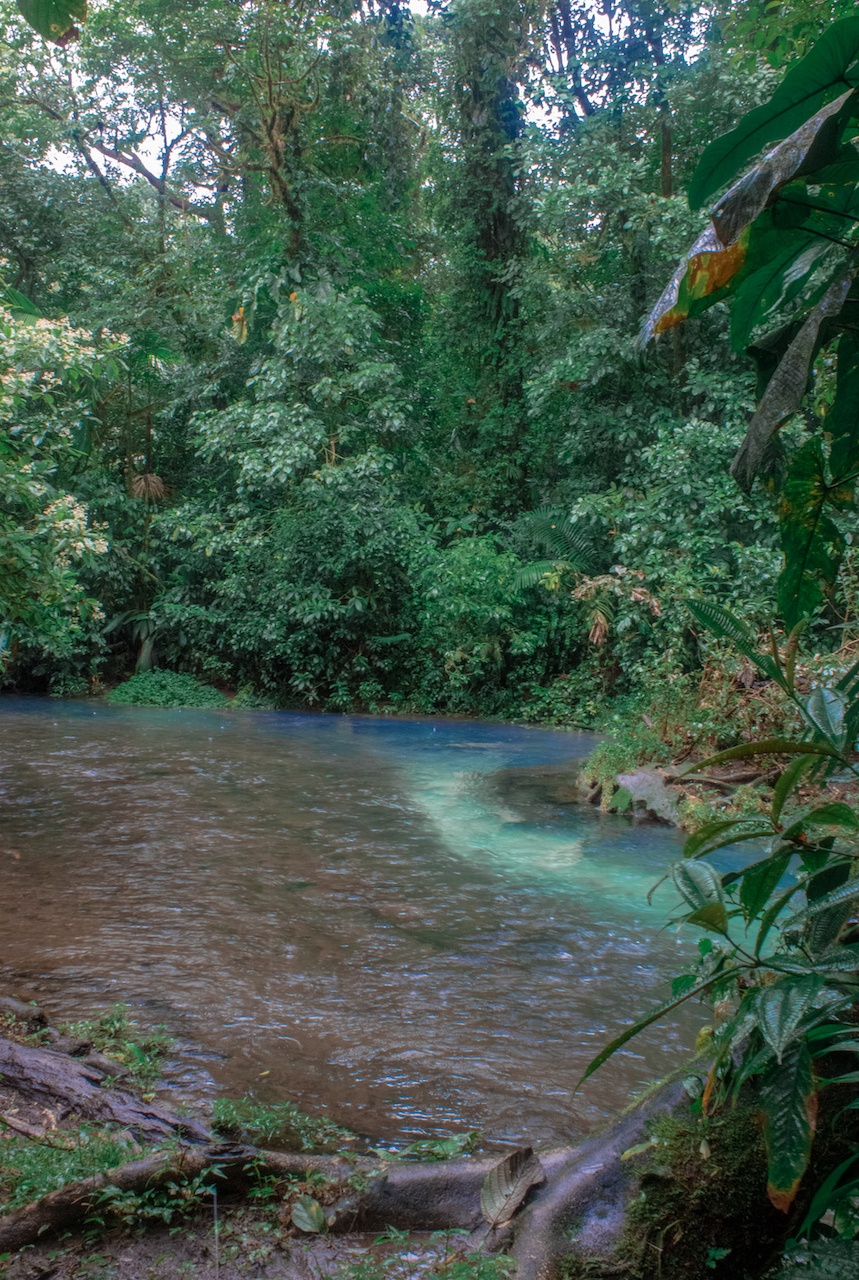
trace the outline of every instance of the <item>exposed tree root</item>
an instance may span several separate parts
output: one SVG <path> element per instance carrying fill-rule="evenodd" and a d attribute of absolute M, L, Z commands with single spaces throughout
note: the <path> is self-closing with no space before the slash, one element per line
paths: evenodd
<path fill-rule="evenodd" d="M 171 1183 L 181 1185 L 202 1177 L 222 1199 L 242 1200 L 258 1187 L 260 1179 L 303 1179 L 321 1173 L 328 1186 L 320 1194 L 332 1232 L 375 1232 L 390 1227 L 413 1232 L 465 1228 L 477 1248 L 509 1250 L 517 1263 L 517 1280 L 551 1280 L 585 1273 L 590 1277 L 651 1274 L 630 1247 L 630 1215 L 638 1212 L 648 1164 L 622 1158 L 625 1152 L 647 1142 L 655 1118 L 672 1115 L 671 1124 L 688 1123 L 688 1098 L 678 1077 L 662 1085 L 579 1146 L 538 1153 L 546 1181 L 531 1191 L 510 1222 L 490 1230 L 480 1198 L 488 1175 L 502 1159 L 496 1155 L 426 1163 L 387 1161 L 353 1155 L 320 1155 L 274 1152 L 247 1145 L 215 1142 L 204 1123 L 179 1118 L 160 1106 L 148 1106 L 132 1093 L 104 1086 L 108 1076 L 81 1058 L 0 1038 L 0 1074 L 24 1095 L 60 1103 L 83 1118 L 116 1125 L 155 1144 L 173 1139 L 169 1147 L 116 1169 L 69 1185 L 0 1218 L 0 1254 L 11 1253 L 50 1234 L 79 1229 L 89 1217 L 107 1217 L 104 1192 L 114 1189 L 140 1196 Z M 740 1234 L 765 1206 L 765 1166 L 760 1167 L 760 1186 L 752 1183 L 737 1224 Z M 777 1251 L 788 1225 L 786 1220 L 761 1229 Z M 19 1119 L 14 1127 L 27 1138 L 28 1123 Z"/>
<path fill-rule="evenodd" d="M 105 1072 L 78 1058 L 53 1050 L 23 1045 L 0 1036 L 0 1073 L 5 1083 L 32 1097 L 58 1101 L 71 1111 L 104 1124 L 114 1124 L 129 1131 L 136 1138 L 154 1142 L 177 1136 L 205 1143 L 211 1136 L 207 1127 L 196 1120 L 180 1118 L 162 1106 L 144 1103 L 137 1095 L 120 1089 L 104 1087 L 108 1077 Z"/>
<path fill-rule="evenodd" d="M 452 1160 L 433 1164 L 394 1164 L 386 1166 L 368 1158 L 282 1153 L 236 1144 L 181 1146 L 126 1164 L 115 1170 L 74 1183 L 0 1218 L 0 1254 L 36 1242 L 44 1233 L 78 1228 L 98 1207 L 100 1194 L 109 1188 L 141 1194 L 171 1182 L 189 1181 L 210 1170 L 212 1183 L 221 1197 L 242 1197 L 263 1177 L 307 1177 L 310 1173 L 322 1174 L 333 1184 L 342 1186 L 343 1194 L 334 1207 L 333 1231 L 376 1230 L 389 1226 L 418 1230 L 477 1227 L 481 1224 L 480 1189 L 486 1175 L 498 1158 Z M 357 1172 L 369 1179 L 360 1191 L 350 1190 L 346 1181 Z"/>
<path fill-rule="evenodd" d="M 634 1181 L 630 1169 L 620 1161 L 621 1152 L 643 1138 L 649 1116 L 676 1106 L 683 1090 L 673 1085 L 577 1149 L 546 1152 L 540 1156 L 548 1180 L 509 1228 L 487 1232 L 481 1208 L 481 1188 L 500 1157 L 461 1158 L 433 1163 L 383 1163 L 370 1158 L 281 1153 L 235 1144 L 186 1145 L 132 1162 L 110 1172 L 75 1183 L 0 1218 L 0 1253 L 19 1249 L 45 1234 L 77 1228 L 98 1209 L 100 1194 L 109 1188 L 141 1194 L 170 1182 L 189 1181 L 208 1171 L 220 1197 L 244 1197 L 261 1177 L 322 1175 L 343 1192 L 333 1207 L 333 1232 L 371 1231 L 394 1227 L 415 1232 L 457 1228 L 486 1233 L 489 1249 L 511 1244 L 523 1280 L 548 1280 L 572 1254 L 610 1255 L 620 1238 L 626 1202 Z M 354 1174 L 362 1174 L 359 1187 L 354 1189 Z M 573 1245 L 569 1227 L 578 1227 Z"/>

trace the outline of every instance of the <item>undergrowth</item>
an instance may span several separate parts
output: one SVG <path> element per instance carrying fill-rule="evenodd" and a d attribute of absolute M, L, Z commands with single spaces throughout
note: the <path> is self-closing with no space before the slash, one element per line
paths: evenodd
<path fill-rule="evenodd" d="M 404 1257 L 400 1251 L 384 1256 L 368 1254 L 333 1271 L 329 1280 L 403 1280 L 419 1276 L 423 1280 L 506 1280 L 515 1270 L 514 1260 L 503 1254 L 488 1255 L 478 1251 L 467 1250 L 462 1238 L 468 1232 L 440 1231 L 431 1234 L 431 1248 L 421 1258 L 410 1252 Z M 390 1229 L 373 1242 L 377 1245 L 389 1243 L 406 1244 L 408 1233 Z"/>
<path fill-rule="evenodd" d="M 136 705 L 169 708 L 223 708 L 228 700 L 212 686 L 201 683 L 190 674 L 159 669 L 137 674 L 115 688 L 108 695 L 108 701 L 113 705 Z"/>
<path fill-rule="evenodd" d="M 121 1189 L 115 1186 L 104 1187 L 93 1196 L 94 1207 L 86 1220 L 90 1230 L 117 1223 L 127 1228 L 161 1224 L 170 1225 L 176 1219 L 185 1217 L 206 1205 L 212 1205 L 212 1189 L 217 1186 L 218 1168 L 212 1167 L 190 1179 L 170 1180 L 163 1184 L 150 1187 L 142 1191 Z"/>
<path fill-rule="evenodd" d="M 267 1105 L 249 1096 L 238 1100 L 218 1099 L 213 1103 L 213 1127 L 217 1132 L 226 1137 L 250 1140 L 256 1145 L 278 1145 L 291 1150 L 334 1150 L 354 1139 L 354 1135 L 327 1118 L 308 1116 L 288 1101 Z"/>
<path fill-rule="evenodd" d="M 859 1240 L 834 1238 L 818 1241 L 801 1248 L 793 1250 L 786 1255 L 782 1267 L 772 1280 L 854 1280 L 859 1274 Z"/>
<path fill-rule="evenodd" d="M 629 1275 L 637 1280 L 702 1280 L 704 1276 L 732 1280 L 746 1274 L 761 1275 L 777 1256 L 784 1231 L 782 1215 L 769 1207 L 766 1196 L 767 1166 L 762 1135 L 753 1109 L 739 1105 L 716 1118 L 663 1117 L 653 1121 L 650 1144 L 627 1154 L 640 1176 L 640 1195 L 630 1206 L 626 1220 L 623 1256 Z"/>
<path fill-rule="evenodd" d="M 111 1009 L 96 1017 L 62 1025 L 60 1029 L 64 1034 L 91 1042 L 96 1049 L 125 1067 L 133 1083 L 143 1088 L 150 1087 L 160 1077 L 163 1060 L 172 1047 L 172 1041 L 161 1026 L 143 1030 L 130 1016 L 128 1008 L 122 1004 L 116 1004 Z"/>
<path fill-rule="evenodd" d="M 386 1160 L 395 1159 L 430 1162 L 445 1160 L 472 1153 L 478 1148 L 482 1139 L 482 1133 L 479 1129 L 455 1134 L 440 1138 L 418 1139 L 404 1147 L 395 1149 L 379 1147 L 372 1148 L 373 1153 Z"/>
<path fill-rule="evenodd" d="M 12 1136 L 7 1132 L 0 1141 L 0 1211 L 5 1212 L 29 1203 L 68 1184 L 118 1167 L 140 1152 L 140 1148 L 127 1138 L 108 1131 L 83 1129 L 73 1132 L 58 1132 L 37 1143 L 29 1139 Z"/>

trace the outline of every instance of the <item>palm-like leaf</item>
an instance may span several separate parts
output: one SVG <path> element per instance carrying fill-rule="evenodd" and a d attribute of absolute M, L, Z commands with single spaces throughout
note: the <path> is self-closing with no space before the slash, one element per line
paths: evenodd
<path fill-rule="evenodd" d="M 532 543 L 555 561 L 567 563 L 573 572 L 586 573 L 593 568 L 595 553 L 593 533 L 556 508 L 545 506 L 530 513 L 520 522 L 520 526 Z"/>

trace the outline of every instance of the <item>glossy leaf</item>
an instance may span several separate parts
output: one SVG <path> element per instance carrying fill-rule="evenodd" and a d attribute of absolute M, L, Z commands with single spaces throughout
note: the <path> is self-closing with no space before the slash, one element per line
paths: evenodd
<path fill-rule="evenodd" d="M 781 1062 L 768 1071 L 762 1083 L 760 1096 L 764 1119 L 764 1136 L 768 1160 L 768 1196 L 777 1209 L 787 1213 L 795 1198 L 803 1175 L 809 1162 L 817 1115 L 817 1098 L 812 1060 L 807 1045 L 803 1042 L 791 1046 Z"/>
<path fill-rule="evenodd" d="M 760 820 L 743 817 L 730 819 L 719 819 L 707 824 L 697 832 L 689 836 L 684 844 L 683 852 L 684 858 L 691 859 L 700 857 L 721 847 L 754 839 L 765 838 L 771 834 L 770 828 L 761 826 Z"/>
<path fill-rule="evenodd" d="M 744 743 L 717 753 L 694 765 L 688 767 L 681 776 L 687 776 L 693 772 L 735 760 L 752 758 L 761 755 L 793 755 L 798 753 L 821 757 L 840 759 L 840 753 L 826 743 L 818 742 L 805 742 L 773 737 L 756 742 Z"/>
<path fill-rule="evenodd" d="M 542 1184 L 546 1179 L 545 1171 L 540 1161 L 531 1148 L 527 1147 L 511 1152 L 488 1172 L 481 1189 L 480 1200 L 482 1214 L 490 1227 L 497 1227 L 511 1219 L 532 1187 Z"/>
<path fill-rule="evenodd" d="M 833 1170 L 816 1191 L 810 1205 L 806 1216 L 797 1234 L 797 1238 L 804 1239 L 814 1225 L 832 1206 L 845 1173 L 859 1162 L 859 1151 L 852 1153 Z M 851 1190 L 856 1185 L 851 1184 Z"/>
<path fill-rule="evenodd" d="M 772 216 L 765 214 L 760 225 L 752 228 L 747 270 L 737 282 L 732 300 L 730 333 L 733 349 L 741 354 L 748 348 L 754 330 L 760 326 L 771 327 L 783 323 L 783 310 L 802 291 L 817 272 L 838 270 L 844 258 L 840 248 L 800 227 L 792 230 L 778 230 L 772 224 Z M 824 289 L 830 281 L 824 276 Z M 760 390 L 761 395 L 766 388 L 766 383 Z"/>
<path fill-rule="evenodd" d="M 797 755 L 786 767 L 777 781 L 773 790 L 773 798 L 771 810 L 771 819 L 774 825 L 778 825 L 785 805 L 790 797 L 801 782 L 803 777 L 815 763 L 813 757 L 805 755 Z"/>
<path fill-rule="evenodd" d="M 809 722 L 815 727 L 822 736 L 834 746 L 843 749 L 846 744 L 846 716 L 851 702 L 846 694 L 840 690 L 817 686 L 811 693 L 804 703 L 804 713 Z"/>
<path fill-rule="evenodd" d="M 709 864 L 699 861 L 685 861 L 672 866 L 672 877 L 679 892 L 688 905 L 694 909 L 706 906 L 714 902 L 722 903 L 724 899 L 720 876 Z"/>
<path fill-rule="evenodd" d="M 825 420 L 824 427 L 832 439 L 830 455 L 830 471 L 834 484 L 845 483 L 859 468 L 859 340 L 853 333 L 845 333 L 840 337 L 838 346 L 836 395 L 831 409 Z M 848 493 L 851 498 L 854 486 L 851 480 Z"/>
<path fill-rule="evenodd" d="M 810 826 L 837 825 L 853 831 L 859 829 L 859 816 L 854 808 L 843 802 L 830 802 L 812 809 L 794 824 L 785 830 L 784 837 L 786 839 Z"/>
<path fill-rule="evenodd" d="M 794 913 L 785 924 L 785 928 L 796 929 L 833 907 L 847 904 L 859 897 L 859 881 L 851 881 L 846 884 L 816 900 L 801 911 Z"/>
<path fill-rule="evenodd" d="M 757 994 L 755 1005 L 761 1033 L 780 1061 L 786 1048 L 791 1042 L 804 1015 L 812 1006 L 824 987 L 824 981 L 818 974 L 796 977 L 788 977 L 770 986 L 760 988 Z"/>
<path fill-rule="evenodd" d="M 856 85 L 858 78 L 851 66 L 859 55 L 859 18 L 849 17 L 831 24 L 806 56 L 790 70 L 769 101 L 746 115 L 735 129 L 711 143 L 704 152 L 689 185 L 689 201 L 693 209 L 700 207 L 709 195 L 731 179 L 747 161 L 773 140 L 786 137 L 798 129 L 828 103 Z"/>
<path fill-rule="evenodd" d="M 751 920 L 761 912 L 778 886 L 788 866 L 791 855 L 787 853 L 772 856 L 748 867 L 742 875 L 740 890 L 740 902 L 746 920 Z"/>
<path fill-rule="evenodd" d="M 699 908 L 685 918 L 685 923 L 695 925 L 712 932 L 727 937 L 729 920 L 727 910 L 724 902 L 716 901 Z"/>
<path fill-rule="evenodd" d="M 765 942 L 782 912 L 787 909 L 789 903 L 798 890 L 798 885 L 789 885 L 767 908 L 761 918 L 761 922 L 755 942 L 755 951 L 759 956 L 762 951 Z"/>

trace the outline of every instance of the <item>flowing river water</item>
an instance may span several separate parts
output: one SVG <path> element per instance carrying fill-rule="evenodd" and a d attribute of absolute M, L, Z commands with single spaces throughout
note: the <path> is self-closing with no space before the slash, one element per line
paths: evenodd
<path fill-rule="evenodd" d="M 386 1142 L 480 1127 L 489 1138 L 542 1144 L 573 1139 L 622 1106 L 641 1085 L 674 1066 L 701 1020 L 696 1010 L 633 1041 L 574 1098 L 572 1088 L 590 1056 L 636 1014 L 661 1000 L 689 945 L 663 929 L 668 899 L 647 907 L 646 892 L 679 849 L 677 832 L 639 825 L 564 802 L 566 769 L 594 745 L 588 736 L 472 722 L 246 712 L 172 711 L 4 698 L 0 703 L 0 988 L 43 999 L 49 1009 L 80 1017 L 123 1001 L 141 1022 L 165 1024 L 182 1048 L 170 1082 L 179 1097 L 252 1092 L 268 1102 L 284 1098 Z"/>

